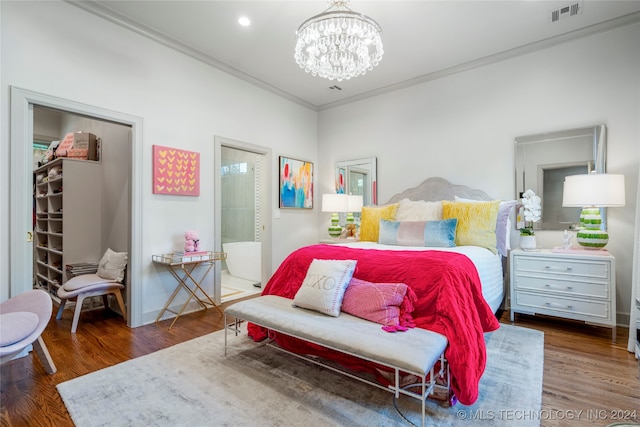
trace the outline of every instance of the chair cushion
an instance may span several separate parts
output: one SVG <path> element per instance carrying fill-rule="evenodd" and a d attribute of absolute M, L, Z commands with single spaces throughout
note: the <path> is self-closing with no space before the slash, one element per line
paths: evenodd
<path fill-rule="evenodd" d="M 29 312 L 21 312 L 19 311 L 0 314 L 0 347 L 8 346 L 16 343 L 31 335 L 37 328 L 39 321 L 39 317 L 35 313 Z"/>
<path fill-rule="evenodd" d="M 104 278 L 96 274 L 86 274 L 77 276 L 69 280 L 62 285 L 62 288 L 67 291 L 75 291 L 93 285 L 111 283 L 116 282 L 116 280 Z"/>

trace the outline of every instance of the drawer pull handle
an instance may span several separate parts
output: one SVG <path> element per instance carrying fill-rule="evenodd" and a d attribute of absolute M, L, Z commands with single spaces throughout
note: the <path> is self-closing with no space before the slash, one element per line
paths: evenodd
<path fill-rule="evenodd" d="M 572 267 L 558 268 L 559 267 L 548 266 L 543 267 L 548 270 L 558 269 L 561 270 L 571 271 L 572 269 Z"/>
<path fill-rule="evenodd" d="M 544 304 L 549 307 L 561 308 L 571 310 L 574 308 L 570 305 L 565 305 L 554 303 L 550 303 L 548 302 Z"/>
<path fill-rule="evenodd" d="M 546 287 L 550 289 L 561 289 L 569 291 L 574 289 L 573 288 L 572 286 L 555 286 L 551 284 L 545 284 L 545 288 Z"/>

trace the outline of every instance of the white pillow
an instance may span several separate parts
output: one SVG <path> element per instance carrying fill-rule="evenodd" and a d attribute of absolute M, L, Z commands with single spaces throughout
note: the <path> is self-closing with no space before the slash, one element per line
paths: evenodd
<path fill-rule="evenodd" d="M 324 260 L 314 259 L 308 268 L 306 276 L 300 288 L 296 294 L 293 301 L 295 306 L 314 310 L 335 317 L 339 315 L 344 294 L 354 272 L 356 264 L 356 260 Z"/>
<path fill-rule="evenodd" d="M 127 252 L 115 252 L 108 248 L 98 265 L 97 275 L 104 279 L 109 279 L 121 282 L 124 277 L 124 273 L 127 263 Z"/>
<path fill-rule="evenodd" d="M 432 202 L 422 201 L 413 201 L 408 199 L 404 199 L 399 202 L 399 205 L 394 220 L 399 222 L 408 221 L 434 221 L 443 219 L 443 210 L 441 201 Z"/>

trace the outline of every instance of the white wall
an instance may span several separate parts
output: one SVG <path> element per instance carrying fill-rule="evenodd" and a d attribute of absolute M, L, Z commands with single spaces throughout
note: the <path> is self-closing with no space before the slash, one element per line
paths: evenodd
<path fill-rule="evenodd" d="M 607 171 L 626 175 L 626 207 L 608 209 L 610 240 L 608 248 L 616 258 L 618 320 L 620 324 L 628 324 L 631 282 L 634 219 L 639 162 L 640 124 L 639 92 L 640 86 L 640 24 L 634 24 L 494 64 L 478 68 L 352 104 L 324 111 L 319 114 L 319 143 L 323 148 L 319 155 L 318 194 L 332 189 L 334 161 L 373 156 L 378 158 L 379 201 L 384 202 L 402 190 L 416 185 L 431 176 L 441 176 L 456 184 L 463 184 L 482 189 L 497 199 L 513 199 L 515 195 L 514 172 L 514 138 L 518 136 L 602 124 L 608 125 Z M 538 242 L 549 248 L 560 243 L 561 233 L 538 232 Z M 328 215 L 320 214 L 319 230 L 328 222 Z"/>
<path fill-rule="evenodd" d="M 61 116 L 59 112 L 47 109 L 40 108 L 38 109 L 34 109 L 34 137 L 40 137 L 49 142 L 52 141 L 61 139 Z"/>
<path fill-rule="evenodd" d="M 5 154 L 9 145 L 9 89 L 12 85 L 33 91 L 143 118 L 142 140 L 144 157 L 143 169 L 135 172 L 142 174 L 143 248 L 143 283 L 132 286 L 143 286 L 144 322 L 152 321 L 175 286 L 174 278 L 151 263 L 152 255 L 174 250 L 173 241 L 188 229 L 197 230 L 205 247 L 213 246 L 213 162 L 214 134 L 273 149 L 272 170 L 277 171 L 279 154 L 316 161 L 317 133 L 317 114 L 141 36 L 101 19 L 65 2 L 44 1 L 40 2 L 0 2 L 0 72 L 1 138 Z M 151 153 L 153 144 L 171 146 L 201 153 L 201 192 L 199 197 L 152 195 Z M 317 209 L 310 211 L 282 211 L 280 219 L 273 221 L 272 263 L 275 268 L 292 249 L 317 241 Z M 8 156 L 0 156 L 0 186 L 2 231 L 0 239 L 0 295 L 4 300 L 8 295 L 8 232 L 9 178 L 12 173 Z M 271 196 L 276 200 L 277 190 L 275 182 Z"/>
<path fill-rule="evenodd" d="M 102 174 L 101 188 L 95 188 L 102 193 L 102 214 L 100 224 L 95 225 L 102 227 L 102 253 L 108 248 L 118 252 L 128 252 L 130 239 L 129 226 L 129 217 L 131 210 L 130 196 L 129 192 L 130 182 L 129 176 L 130 168 L 129 152 L 131 127 L 122 125 L 73 115 L 65 114 L 61 120 L 62 128 L 60 139 L 67 133 L 80 131 L 95 134 L 101 141 L 100 157 Z"/>
<path fill-rule="evenodd" d="M 332 190 L 334 161 L 378 156 L 379 200 L 384 201 L 405 188 L 415 186 L 428 176 L 442 176 L 454 182 L 480 188 L 497 198 L 510 199 L 514 196 L 513 138 L 517 136 L 605 123 L 609 130 L 608 171 L 627 175 L 627 207 L 609 210 L 610 250 L 617 258 L 619 320 L 629 312 L 633 226 L 639 165 L 640 85 L 639 23 L 356 103 L 315 113 L 60 1 L 37 2 L 0 2 L 0 140 L 6 154 L 9 143 L 9 89 L 11 85 L 143 118 L 143 195 L 144 313 L 147 321 L 163 304 L 174 285 L 171 277 L 153 266 L 150 255 L 174 249 L 172 242 L 187 229 L 198 230 L 205 246 L 213 243 L 213 135 L 217 135 L 271 148 L 273 177 L 277 176 L 278 154 L 316 162 L 316 195 Z M 201 152 L 201 197 L 154 196 L 151 192 L 151 145 L 166 145 Z M 272 267 L 276 267 L 291 250 L 316 241 L 328 222 L 327 214 L 318 215 L 318 202 L 313 211 L 281 210 L 281 219 L 273 220 Z M 8 250 L 10 167 L 8 156 L 0 156 L 0 301 L 8 297 Z M 558 234 L 539 232 L 539 241 L 549 248 L 559 241 Z M 277 187 L 274 182 L 272 201 L 277 204 Z"/>

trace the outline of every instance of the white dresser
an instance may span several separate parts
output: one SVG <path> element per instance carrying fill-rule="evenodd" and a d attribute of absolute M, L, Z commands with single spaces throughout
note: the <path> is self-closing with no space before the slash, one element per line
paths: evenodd
<path fill-rule="evenodd" d="M 515 313 L 542 314 L 584 321 L 588 323 L 612 327 L 612 340 L 615 341 L 616 325 L 615 259 L 612 255 L 589 254 L 588 251 L 572 251 L 565 253 L 557 253 L 550 250 L 526 251 L 515 249 L 510 252 L 510 318 L 513 323 Z"/>

